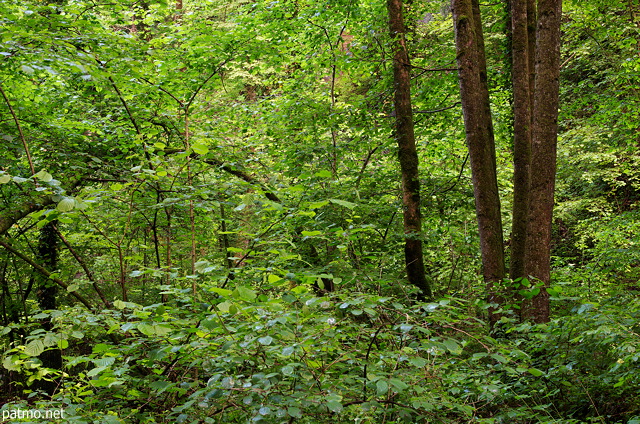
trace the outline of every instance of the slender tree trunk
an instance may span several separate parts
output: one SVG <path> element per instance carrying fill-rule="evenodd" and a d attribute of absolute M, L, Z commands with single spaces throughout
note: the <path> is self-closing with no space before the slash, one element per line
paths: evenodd
<path fill-rule="evenodd" d="M 485 54 L 478 0 L 452 0 L 461 98 L 471 168 L 483 266 L 483 276 L 488 288 L 490 301 L 499 303 L 500 300 L 494 291 L 494 283 L 501 282 L 505 275 L 502 224 L 496 170 L 495 144 L 489 100 Z M 493 324 L 497 317 L 492 314 L 489 321 Z"/>
<path fill-rule="evenodd" d="M 561 0 L 538 0 L 538 19 L 536 39 L 535 72 L 535 96 L 533 112 L 531 173 L 529 218 L 527 224 L 527 244 L 524 267 L 525 275 L 531 276 L 535 281 L 543 283 L 539 294 L 523 305 L 523 318 L 531 319 L 536 322 L 547 322 L 549 318 L 549 296 L 545 288 L 549 286 L 550 278 L 550 259 L 551 233 L 555 183 L 557 134 L 558 127 L 560 44 Z"/>
<path fill-rule="evenodd" d="M 389 27 L 392 40 L 394 55 L 393 67 L 394 71 L 394 104 L 396 116 L 395 129 L 395 136 L 399 150 L 399 159 L 402 177 L 402 187 L 404 214 L 405 248 L 405 259 L 408 281 L 420 289 L 422 298 L 430 298 L 432 294 L 430 285 L 426 277 L 423 257 L 421 233 L 420 188 L 417 150 L 416 150 L 410 89 L 410 66 L 405 41 L 405 30 L 402 7 L 402 0 L 388 0 L 387 5 L 389 17 Z"/>
<path fill-rule="evenodd" d="M 52 221 L 44 226 L 40 231 L 40 235 L 38 247 L 38 252 L 42 266 L 54 272 L 58 268 L 57 237 L 55 226 L 57 221 Z M 57 287 L 55 283 L 42 275 L 38 274 L 37 298 L 39 305 L 42 310 L 51 310 L 56 309 L 56 301 Z M 62 368 L 62 358 L 60 349 L 49 349 L 41 353 L 39 357 L 44 367 L 59 370 Z M 51 396 L 58 387 L 58 381 L 54 380 L 52 381 L 40 380 L 35 383 L 34 387 L 44 391 Z M 46 318 L 41 321 L 43 329 L 48 332 L 54 328 L 50 318 Z"/>
<path fill-rule="evenodd" d="M 529 209 L 532 117 L 533 109 L 533 91 L 531 75 L 532 56 L 530 39 L 534 39 L 529 32 L 529 5 L 534 0 L 511 0 L 512 54 L 512 72 L 514 107 L 514 129 L 513 150 L 514 170 L 513 207 L 511 239 L 510 278 L 514 280 L 525 276 L 524 271 L 524 258 L 526 246 L 526 232 Z"/>

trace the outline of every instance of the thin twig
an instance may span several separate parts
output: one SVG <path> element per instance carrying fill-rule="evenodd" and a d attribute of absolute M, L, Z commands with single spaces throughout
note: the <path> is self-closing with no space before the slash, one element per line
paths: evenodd
<path fill-rule="evenodd" d="M 27 157 L 32 175 L 35 175 L 35 170 L 26 139 L 22 130 L 21 126 L 13 108 L 5 92 L 0 83 L 0 91 L 8 107 L 16 125 L 20 135 L 21 140 L 23 144 Z M 37 180 L 34 176 L 34 180 L 37 186 Z"/>

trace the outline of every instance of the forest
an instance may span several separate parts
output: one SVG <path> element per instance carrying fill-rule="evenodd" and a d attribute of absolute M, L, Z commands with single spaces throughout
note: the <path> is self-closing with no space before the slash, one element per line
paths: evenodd
<path fill-rule="evenodd" d="M 91 423 L 609 423 L 640 424 L 640 0 L 0 0 L 0 423 Z"/>

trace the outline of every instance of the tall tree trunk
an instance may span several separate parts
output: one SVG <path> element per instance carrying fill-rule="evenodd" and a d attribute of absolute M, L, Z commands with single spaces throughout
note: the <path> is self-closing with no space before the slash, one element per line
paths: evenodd
<path fill-rule="evenodd" d="M 529 13 L 534 0 L 511 0 L 511 17 L 512 39 L 511 47 L 514 108 L 514 128 L 513 151 L 514 170 L 513 207 L 511 239 L 510 278 L 514 280 L 525 276 L 524 271 L 524 260 L 526 245 L 526 233 L 529 208 L 531 145 L 533 102 L 532 71 L 534 52 L 530 50 L 532 46 L 529 40 L 533 40 L 533 45 L 535 49 L 535 40 L 529 32 L 530 18 Z"/>
<path fill-rule="evenodd" d="M 545 288 L 549 286 L 550 278 L 550 259 L 551 233 L 555 183 L 557 134 L 558 127 L 560 44 L 561 0 L 538 0 L 538 19 L 536 39 L 535 72 L 535 97 L 533 110 L 532 149 L 529 218 L 527 224 L 527 244 L 524 267 L 525 275 L 531 276 L 535 281 L 543 284 L 538 294 L 524 304 L 522 312 L 523 318 L 531 319 L 536 322 L 547 322 L 549 318 L 549 296 Z"/>
<path fill-rule="evenodd" d="M 388 0 L 387 5 L 389 17 L 389 24 L 394 54 L 393 68 L 394 72 L 394 87 L 395 91 L 394 102 L 396 116 L 395 129 L 395 136 L 399 150 L 399 159 L 402 177 L 402 187 L 404 214 L 405 248 L 405 258 L 408 281 L 420 289 L 422 298 L 430 298 L 432 294 L 430 285 L 426 277 L 423 258 L 421 231 L 420 188 L 418 165 L 418 157 L 415 142 L 412 107 L 410 89 L 410 67 L 405 40 L 405 29 L 403 17 L 402 0 Z"/>
<path fill-rule="evenodd" d="M 488 288 L 490 302 L 500 302 L 494 288 L 494 283 L 501 282 L 505 275 L 502 224 L 496 170 L 495 144 L 489 100 L 485 54 L 478 0 L 452 0 L 461 99 L 471 168 L 483 266 L 483 276 Z M 498 318 L 491 313 L 490 319 L 491 325 Z"/>

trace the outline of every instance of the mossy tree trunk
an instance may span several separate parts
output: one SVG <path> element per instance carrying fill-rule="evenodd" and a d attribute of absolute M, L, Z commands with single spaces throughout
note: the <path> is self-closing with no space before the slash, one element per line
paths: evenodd
<path fill-rule="evenodd" d="M 426 276 L 423 256 L 420 199 L 419 162 L 416 148 L 410 86 L 410 66 L 405 39 L 406 30 L 404 25 L 402 0 L 388 0 L 387 5 L 389 20 L 389 26 L 394 56 L 393 64 L 394 78 L 395 136 L 398 146 L 398 152 L 402 178 L 403 215 L 405 238 L 405 261 L 408 281 L 421 290 L 421 298 L 426 299 L 431 298 L 432 294 L 431 288 Z"/>

